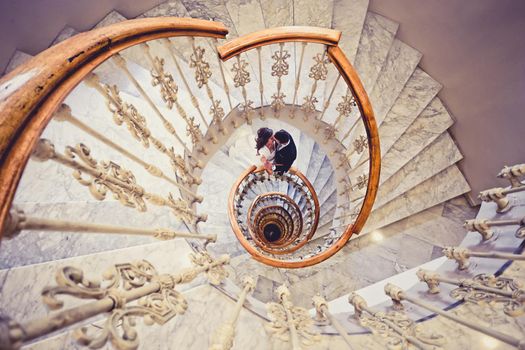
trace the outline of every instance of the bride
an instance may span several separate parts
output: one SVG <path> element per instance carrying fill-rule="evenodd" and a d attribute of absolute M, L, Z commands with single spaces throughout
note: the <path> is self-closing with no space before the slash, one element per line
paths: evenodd
<path fill-rule="evenodd" d="M 257 133 L 256 144 L 257 156 L 261 155 L 261 160 L 267 172 L 271 174 L 272 172 L 273 161 L 275 156 L 276 147 L 275 142 L 273 138 L 273 130 L 269 128 L 265 127 L 258 129 Z"/>

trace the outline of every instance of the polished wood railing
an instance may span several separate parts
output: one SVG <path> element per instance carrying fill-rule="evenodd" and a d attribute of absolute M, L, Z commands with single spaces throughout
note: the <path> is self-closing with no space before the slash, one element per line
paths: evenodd
<path fill-rule="evenodd" d="M 353 234 L 358 234 L 363 227 L 372 209 L 378 189 L 380 170 L 380 149 L 378 131 L 372 108 L 367 94 L 355 70 L 342 51 L 338 44 L 341 33 L 335 30 L 306 27 L 284 27 L 264 30 L 236 38 L 217 48 L 218 53 L 222 60 L 237 58 L 234 68 L 239 75 L 238 87 L 242 88 L 244 99 L 243 109 L 248 123 L 252 102 L 246 97 L 246 85 L 250 80 L 248 71 L 243 71 L 244 60 L 240 59 L 240 53 L 247 53 L 251 50 L 257 50 L 260 63 L 260 48 L 268 45 L 301 42 L 299 66 L 296 77 L 293 104 L 296 107 L 298 89 L 301 82 L 303 60 L 306 45 L 310 43 L 326 45 L 326 51 L 317 55 L 314 59 L 317 63 L 312 66 L 308 75 L 313 81 L 310 95 L 305 97 L 305 103 L 300 107 L 305 113 L 305 120 L 309 119 L 308 114 L 316 109 L 314 96 L 319 80 L 326 80 L 326 63 L 330 60 L 334 65 L 347 86 L 346 104 L 351 104 L 358 107 L 366 134 L 361 143 L 369 148 L 369 172 L 366 176 L 362 187 L 366 187 L 366 193 L 361 203 L 361 207 L 355 221 L 348 225 L 337 241 L 328 249 L 313 257 L 307 258 L 299 262 L 285 262 L 267 258 L 252 254 L 258 259 L 273 266 L 286 267 L 303 267 L 318 263 L 328 258 L 341 249 Z M 271 74 L 278 77 L 277 86 L 279 91 L 271 97 L 275 100 L 271 104 L 277 112 L 285 104 L 280 96 L 281 74 L 277 69 Z M 286 58 L 280 45 L 280 51 L 276 52 L 277 65 L 287 67 Z M 242 237 L 242 233 L 236 222 L 232 212 L 230 218 L 232 226 L 237 237 Z M 229 210 L 233 206 L 234 190 L 240 183 L 236 183 L 230 194 Z M 241 179 L 251 171 L 246 171 L 239 179 Z M 325 103 L 325 111 L 330 101 L 328 99 Z M 331 131 L 332 138 L 335 134 L 335 127 Z M 349 155 L 344 155 L 346 163 Z M 341 117 L 336 121 L 335 125 L 340 122 Z M 261 95 L 263 87 L 260 83 Z M 261 76 L 258 81 L 263 81 Z M 247 248 L 248 244 L 242 244 Z M 252 253 L 256 253 L 252 250 L 248 249 Z"/>

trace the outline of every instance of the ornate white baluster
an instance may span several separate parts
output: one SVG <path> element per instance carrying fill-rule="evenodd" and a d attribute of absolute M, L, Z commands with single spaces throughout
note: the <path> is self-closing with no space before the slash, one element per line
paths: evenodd
<path fill-rule="evenodd" d="M 159 195 L 147 192 L 137 184 L 133 173 L 110 161 L 99 162 L 92 157 L 90 149 L 81 143 L 74 147 L 68 146 L 64 154 L 57 153 L 53 144 L 48 139 L 40 139 L 35 148 L 32 157 L 37 161 L 53 160 L 74 170 L 73 177 L 82 185 L 88 187 L 92 196 L 98 200 L 104 200 L 108 191 L 125 206 L 132 207 L 142 212 L 147 210 L 146 201 L 158 206 L 165 206 L 170 208 L 175 216 L 186 223 L 196 223 L 206 220 L 207 215 L 198 215 L 189 207 L 187 202 L 181 199 L 175 199 L 171 193 L 165 198 Z"/>
<path fill-rule="evenodd" d="M 191 259 L 196 267 L 186 269 L 177 274 L 167 274 L 159 275 L 153 266 L 145 260 L 133 263 L 118 264 L 104 275 L 105 280 L 104 287 L 99 283 L 85 278 L 82 269 L 66 266 L 58 271 L 56 281 L 58 286 L 45 288 L 42 293 L 44 302 L 51 310 L 63 308 L 63 302 L 56 297 L 62 294 L 77 298 L 97 300 L 82 305 L 55 313 L 49 316 L 21 323 L 11 320 L 7 316 L 0 317 L 0 342 L 2 349 L 15 350 L 25 343 L 37 338 L 105 313 L 109 313 L 102 329 L 97 334 L 90 334 L 85 327 L 76 330 L 74 334 L 80 344 L 93 348 L 100 348 L 110 341 L 117 349 L 133 350 L 138 348 L 140 341 L 133 326 L 132 318 L 142 317 L 145 324 L 164 324 L 179 314 L 184 314 L 188 305 L 183 295 L 175 290 L 175 285 L 192 282 L 200 273 L 206 273 L 211 282 L 222 280 L 226 275 L 223 265 L 229 263 L 229 256 L 225 255 L 215 260 L 205 252 L 191 254 Z M 129 304 L 136 300 L 137 304 Z"/>
<path fill-rule="evenodd" d="M 422 269 L 418 269 L 417 275 L 420 281 L 426 283 L 429 289 L 429 293 L 436 294 L 440 292 L 439 285 L 441 283 L 453 284 L 459 287 L 450 292 L 450 296 L 457 300 L 466 301 L 478 304 L 484 303 L 495 304 L 504 304 L 504 312 L 511 317 L 516 317 L 522 315 L 525 311 L 525 290 L 520 288 L 520 283 L 515 280 L 509 278 L 484 274 L 477 275 L 471 279 L 463 279 L 459 280 L 442 276 L 437 273 Z"/>
<path fill-rule="evenodd" d="M 320 335 L 316 332 L 312 330 L 313 322 L 309 315 L 307 309 L 296 307 L 289 301 L 290 293 L 287 286 L 283 285 L 278 288 L 276 292 L 279 298 L 280 304 L 274 303 L 267 303 L 268 318 L 272 321 L 266 324 L 266 329 L 276 337 L 281 340 L 286 341 L 290 341 L 293 350 L 301 350 L 301 344 L 308 346 L 320 340 Z"/>
<path fill-rule="evenodd" d="M 304 57 L 305 49 L 307 45 L 307 42 L 303 42 L 301 48 L 300 60 L 295 81 L 294 92 L 293 100 L 292 103 L 293 107 L 292 112 L 290 116 L 293 119 L 295 116 L 296 104 L 297 100 L 297 96 L 300 85 L 300 81 L 303 62 L 304 61 Z"/>
<path fill-rule="evenodd" d="M 353 305 L 355 310 L 355 315 L 362 326 L 371 329 L 373 333 L 378 334 L 388 339 L 387 348 L 392 349 L 403 349 L 408 348 L 408 343 L 419 349 L 426 350 L 434 350 L 436 346 L 441 346 L 446 343 L 446 339 L 443 335 L 432 332 L 427 332 L 416 326 L 415 322 L 402 313 L 398 312 L 393 312 L 385 313 L 375 311 L 369 307 L 364 299 L 356 293 L 352 293 L 349 297 L 349 303 Z"/>
<path fill-rule="evenodd" d="M 156 229 L 100 224 L 87 222 L 69 221 L 51 219 L 39 218 L 28 216 L 22 210 L 13 205 L 7 217 L 7 221 L 3 232 L 5 238 L 9 239 L 18 235 L 22 230 L 51 231 L 79 233 L 104 233 L 132 235 L 143 235 L 152 237 L 161 240 L 169 240 L 177 238 L 187 238 L 202 239 L 208 242 L 215 242 L 217 238 L 217 234 L 211 235 L 205 235 L 183 232 L 179 232 L 165 228 L 160 228 Z"/>
<path fill-rule="evenodd" d="M 328 320 L 333 327 L 337 330 L 347 344 L 349 349 L 352 349 L 352 346 L 350 338 L 348 335 L 347 331 L 339 322 L 329 311 L 328 305 L 325 299 L 318 295 L 313 297 L 312 301 L 317 313 L 317 320 L 320 321 Z"/>
<path fill-rule="evenodd" d="M 234 340 L 235 334 L 235 329 L 238 319 L 241 310 L 248 294 L 253 291 L 255 287 L 255 283 L 253 279 L 249 277 L 245 277 L 242 281 L 243 289 L 238 297 L 238 300 L 233 311 L 230 316 L 227 323 L 220 326 L 215 333 L 212 339 L 212 345 L 210 346 L 210 350 L 228 350 L 232 348 Z"/>
<path fill-rule="evenodd" d="M 467 230 L 472 231 L 476 231 L 480 233 L 484 241 L 493 237 L 494 232 L 491 228 L 496 226 L 519 225 L 515 235 L 518 238 L 525 238 L 525 217 L 521 219 L 497 220 L 478 219 L 466 220 L 464 226 Z"/>
<path fill-rule="evenodd" d="M 72 115 L 71 109 L 67 104 L 62 104 L 61 106 L 54 116 L 54 120 L 68 122 L 112 148 L 133 161 L 139 164 L 144 168 L 152 175 L 164 179 L 192 198 L 192 203 L 197 202 L 201 203 L 203 199 L 202 196 L 198 196 L 192 191 L 175 180 L 166 176 L 161 169 L 150 163 L 145 162 L 144 160 L 112 141 L 94 129 L 90 127 Z"/>
<path fill-rule="evenodd" d="M 277 77 L 277 92 L 272 95 L 272 99 L 271 106 L 274 112 L 274 116 L 279 119 L 279 111 L 283 108 L 285 104 L 284 99 L 287 96 L 281 91 L 282 87 L 282 77 L 289 75 L 289 65 L 287 61 L 291 56 L 286 49 L 284 51 L 284 43 L 280 43 L 279 50 L 273 53 L 272 58 L 276 61 L 272 66 L 272 71 L 271 75 Z"/>
<path fill-rule="evenodd" d="M 470 263 L 468 260 L 471 257 L 489 258 L 493 259 L 514 260 L 525 260 L 525 255 L 500 253 L 494 252 L 490 253 L 480 252 L 474 252 L 462 247 L 446 247 L 443 249 L 443 253 L 447 258 L 456 260 L 458 264 L 458 269 L 463 270 L 468 268 Z"/>
<path fill-rule="evenodd" d="M 392 300 L 395 306 L 399 308 L 403 308 L 401 301 L 405 300 L 444 317 L 481 333 L 490 336 L 519 349 L 525 349 L 525 339 L 519 339 L 480 325 L 469 320 L 459 317 L 452 313 L 433 306 L 417 298 L 408 295 L 400 288 L 390 283 L 385 285 L 385 292 Z"/>
<path fill-rule="evenodd" d="M 511 187 L 514 188 L 525 186 L 521 181 L 520 178 L 525 176 L 525 164 L 518 164 L 511 166 L 506 166 L 498 173 L 497 177 L 507 179 L 511 183 Z"/>
<path fill-rule="evenodd" d="M 174 51 L 173 43 L 167 38 L 160 40 L 165 46 L 168 50 L 177 69 L 182 79 L 188 93 L 190 94 L 192 103 L 195 108 L 199 114 L 206 128 L 210 127 L 209 126 L 205 119 L 200 107 L 199 103 L 193 92 L 190 87 L 182 70 L 179 63 Z"/>

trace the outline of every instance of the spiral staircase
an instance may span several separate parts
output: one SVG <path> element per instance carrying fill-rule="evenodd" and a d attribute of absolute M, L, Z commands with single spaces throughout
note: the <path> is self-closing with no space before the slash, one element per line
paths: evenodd
<path fill-rule="evenodd" d="M 21 52 L 15 53 L 1 85 L 1 177 L 3 238 L 0 249 L 0 349 L 35 349 L 106 348 L 270 349 L 310 347 L 314 349 L 356 348 L 487 349 L 525 348 L 523 316 L 522 259 L 525 194 L 520 180 L 525 171 L 522 165 L 503 169 L 500 177 L 511 180 L 511 188 L 498 188 L 481 193 L 483 204 L 478 213 L 461 197 L 471 189 L 456 165 L 463 157 L 447 130 L 454 121 L 437 95 L 442 86 L 418 66 L 422 54 L 395 38 L 398 24 L 367 10 L 368 0 L 224 1 L 180 1 L 165 2 L 131 21 L 113 11 L 90 32 L 79 35 L 69 26 L 59 33 L 50 50 L 33 59 Z M 299 151 L 293 170 L 282 175 L 270 175 L 260 168 L 253 137 L 261 126 L 290 131 Z M 64 315 L 48 309 L 74 310 Z M 405 303 L 405 312 L 391 311 Z"/>

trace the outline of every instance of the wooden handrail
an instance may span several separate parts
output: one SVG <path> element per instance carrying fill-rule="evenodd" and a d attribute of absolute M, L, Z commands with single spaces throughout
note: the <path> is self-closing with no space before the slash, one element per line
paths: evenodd
<path fill-rule="evenodd" d="M 54 113 L 71 90 L 99 65 L 113 55 L 129 47 L 151 40 L 168 37 L 183 36 L 195 36 L 224 38 L 228 31 L 222 23 L 188 18 L 162 17 L 130 20 L 76 35 L 42 52 L 0 80 L 0 239 L 3 226 L 23 170 L 30 156 L 33 147 Z"/>
<path fill-rule="evenodd" d="M 323 252 L 313 257 L 295 262 L 286 262 L 262 256 L 246 242 L 240 241 L 246 250 L 257 260 L 269 265 L 286 268 L 297 268 L 309 266 L 322 262 L 342 249 L 353 233 L 358 234 L 363 227 L 371 212 L 377 193 L 380 176 L 381 157 L 378 130 L 371 104 L 367 94 L 357 73 L 338 45 L 340 32 L 320 28 L 306 27 L 280 27 L 253 33 L 234 39 L 218 48 L 218 52 L 221 59 L 226 60 L 243 52 L 257 47 L 284 42 L 312 42 L 324 44 L 328 46 L 327 50 L 328 56 L 345 81 L 353 95 L 360 112 L 367 135 L 370 156 L 369 169 L 369 177 L 366 194 L 360 211 L 354 223 L 348 225 L 339 239 L 330 247 Z M 239 228 L 233 227 L 235 233 L 238 237 L 243 236 Z M 232 211 L 230 217 L 231 224 L 236 223 Z M 229 211 L 233 201 L 232 192 L 230 198 Z M 239 181 L 234 189 L 241 183 Z"/>
<path fill-rule="evenodd" d="M 340 39 L 341 35 L 340 31 L 324 28 L 301 26 L 289 26 L 287 27 L 280 27 L 262 30 L 245 35 L 234 39 L 217 48 L 219 56 L 222 60 L 227 60 L 243 52 L 262 46 L 284 42 L 300 42 L 317 43 L 332 46 L 336 46 Z"/>

